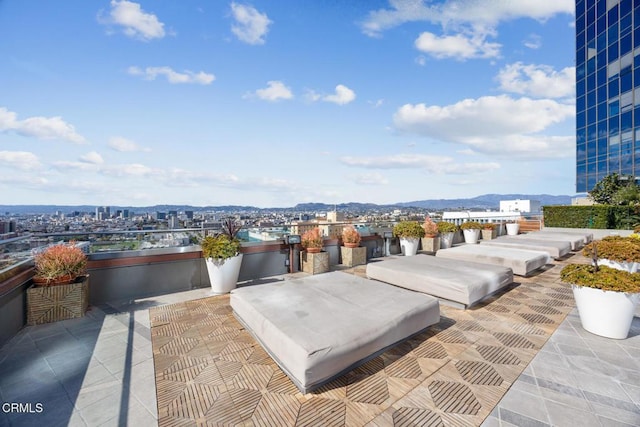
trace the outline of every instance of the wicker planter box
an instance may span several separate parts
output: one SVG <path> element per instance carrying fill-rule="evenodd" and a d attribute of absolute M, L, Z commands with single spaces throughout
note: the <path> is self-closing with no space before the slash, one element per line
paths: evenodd
<path fill-rule="evenodd" d="M 302 271 L 306 273 L 313 274 L 317 274 L 324 273 L 329 271 L 329 252 L 311 253 L 304 251 L 301 254 L 301 259 Z"/>
<path fill-rule="evenodd" d="M 27 325 L 34 325 L 54 322 L 67 319 L 83 317 L 88 308 L 89 296 L 89 276 L 85 276 L 81 281 L 69 284 L 49 286 L 32 286 L 27 289 Z"/>
<path fill-rule="evenodd" d="M 366 247 L 362 247 L 350 248 L 343 246 L 340 247 L 342 264 L 348 267 L 353 267 L 358 265 L 362 265 L 366 264 Z"/>

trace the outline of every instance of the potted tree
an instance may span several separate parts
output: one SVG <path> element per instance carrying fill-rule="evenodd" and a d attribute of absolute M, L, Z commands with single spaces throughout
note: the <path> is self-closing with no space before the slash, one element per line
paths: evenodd
<path fill-rule="evenodd" d="M 342 233 L 342 240 L 345 247 L 350 248 L 356 248 L 360 245 L 361 237 L 358 231 L 352 225 L 348 225 L 343 228 Z"/>
<path fill-rule="evenodd" d="M 470 244 L 477 244 L 482 226 L 479 222 L 473 221 L 468 221 L 463 223 L 460 227 L 463 231 L 464 239 L 465 239 L 465 243 Z"/>
<path fill-rule="evenodd" d="M 349 267 L 366 264 L 366 247 L 360 247 L 361 236 L 354 226 L 348 225 L 343 228 L 342 233 L 342 239 L 343 245 L 341 248 L 341 256 L 342 264 Z"/>
<path fill-rule="evenodd" d="M 324 245 L 323 237 L 319 228 L 316 227 L 303 233 L 301 240 L 301 245 L 307 252 L 312 253 L 317 253 L 321 252 Z"/>
<path fill-rule="evenodd" d="M 421 239 L 422 249 L 428 252 L 435 253 L 440 247 L 440 243 L 438 235 L 438 227 L 436 223 L 432 221 L 428 215 L 422 225 L 425 232 L 425 236 Z"/>
<path fill-rule="evenodd" d="M 571 284 L 582 326 L 586 330 L 597 335 L 615 339 L 623 339 L 627 338 L 634 316 L 635 310 L 640 300 L 640 274 L 598 265 L 597 257 L 593 257 L 593 265 L 581 264 L 570 264 L 564 267 L 561 272 L 561 279 L 565 282 Z"/>
<path fill-rule="evenodd" d="M 67 244 L 58 244 L 51 246 L 36 254 L 34 261 L 35 267 L 35 274 L 33 278 L 33 285 L 27 289 L 27 324 L 33 325 L 80 317 L 84 316 L 88 307 L 89 277 L 86 273 L 87 257 L 76 245 L 74 241 Z"/>
<path fill-rule="evenodd" d="M 400 241 L 401 250 L 405 256 L 411 256 L 416 255 L 420 238 L 424 237 L 425 232 L 420 223 L 416 221 L 401 221 L 393 227 L 393 233 L 394 237 L 398 237 Z"/>
<path fill-rule="evenodd" d="M 455 232 L 458 230 L 458 226 L 450 222 L 441 221 L 437 223 L 437 227 L 441 237 L 440 241 L 440 245 L 441 249 L 446 249 L 451 247 L 452 245 Z"/>
<path fill-rule="evenodd" d="M 483 240 L 488 240 L 495 239 L 497 234 L 496 224 L 492 223 L 486 223 L 482 224 L 482 232 L 481 230 Z"/>
<path fill-rule="evenodd" d="M 329 271 L 329 252 L 322 252 L 324 241 L 321 231 L 318 227 L 315 227 L 303 233 L 301 237 L 301 244 L 305 251 L 301 253 L 301 259 L 302 271 L 312 274 L 317 274 Z"/>
<path fill-rule="evenodd" d="M 202 253 L 205 260 L 213 293 L 220 294 L 228 293 L 236 287 L 242 262 L 241 244 L 236 236 L 242 227 L 233 218 L 229 218 L 223 221 L 222 232 L 213 236 L 208 236 L 203 239 L 201 243 Z"/>

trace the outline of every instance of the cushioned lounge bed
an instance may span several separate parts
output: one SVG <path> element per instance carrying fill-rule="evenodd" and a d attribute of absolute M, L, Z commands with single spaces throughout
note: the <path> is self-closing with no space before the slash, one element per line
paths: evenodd
<path fill-rule="evenodd" d="M 481 240 L 482 246 L 501 247 L 515 249 L 529 250 L 546 252 L 552 258 L 558 259 L 570 253 L 571 249 L 571 244 L 567 241 L 559 241 L 544 239 L 537 239 L 525 237 L 527 235 L 523 235 L 523 237 L 516 236 L 501 236 L 495 239 L 489 240 Z"/>
<path fill-rule="evenodd" d="M 332 272 L 282 282 L 238 288 L 231 292 L 230 303 L 237 318 L 260 343 L 300 390 L 305 393 L 352 369 L 390 347 L 438 322 L 440 318 L 439 303 L 435 298 L 341 272 Z"/>
<path fill-rule="evenodd" d="M 571 237 L 577 237 L 583 239 L 584 244 L 590 243 L 593 239 L 593 233 L 586 232 L 580 231 L 558 230 L 559 231 L 549 230 L 545 229 L 545 230 L 538 231 L 527 233 L 532 236 L 537 235 L 545 235 L 556 236 L 565 235 Z"/>
<path fill-rule="evenodd" d="M 407 257 L 400 257 L 367 263 L 366 274 L 370 278 L 408 289 L 428 294 L 448 301 L 452 301 L 468 307 L 508 285 L 513 282 L 513 273 L 511 269 L 492 265 L 460 261 L 434 257 L 429 255 L 418 255 Z"/>
<path fill-rule="evenodd" d="M 534 271 L 548 263 L 550 258 L 547 252 L 495 246 L 483 245 L 462 245 L 447 249 L 441 249 L 436 253 L 436 257 L 441 258 L 446 258 L 472 262 L 491 264 L 511 268 L 514 274 L 522 276 L 528 276 Z"/>
<path fill-rule="evenodd" d="M 508 236 L 518 239 L 531 239 L 548 241 L 559 242 L 565 242 L 570 244 L 570 251 L 576 251 L 581 250 L 585 243 L 585 236 L 554 233 L 532 232 L 530 233 L 522 234 L 515 236 Z"/>

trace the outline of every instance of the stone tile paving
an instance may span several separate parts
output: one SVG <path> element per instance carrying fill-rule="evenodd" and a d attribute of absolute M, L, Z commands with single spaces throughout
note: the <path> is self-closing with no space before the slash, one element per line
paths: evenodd
<path fill-rule="evenodd" d="M 578 312 L 574 309 L 556 331 L 484 422 L 483 426 L 579 426 L 583 427 L 598 426 L 640 426 L 640 308 L 636 313 L 629 337 L 625 340 L 612 340 L 589 333 L 581 327 Z"/>

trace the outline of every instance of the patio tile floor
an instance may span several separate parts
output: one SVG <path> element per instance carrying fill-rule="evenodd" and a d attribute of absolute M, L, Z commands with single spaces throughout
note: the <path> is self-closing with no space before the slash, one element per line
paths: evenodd
<path fill-rule="evenodd" d="M 208 288 L 129 302 L 116 302 L 100 307 L 92 307 L 84 318 L 25 328 L 0 350 L 0 426 L 88 426 L 157 425 L 156 389 L 148 309 L 155 306 L 197 299 L 211 296 Z M 636 313 L 630 336 L 625 340 L 611 340 L 592 335 L 581 328 L 577 312 L 573 309 L 483 422 L 481 426 L 640 426 L 640 312 Z M 29 414 L 3 410 L 7 403 L 31 404 Z M 42 413 L 37 413 L 36 403 L 42 403 Z"/>

